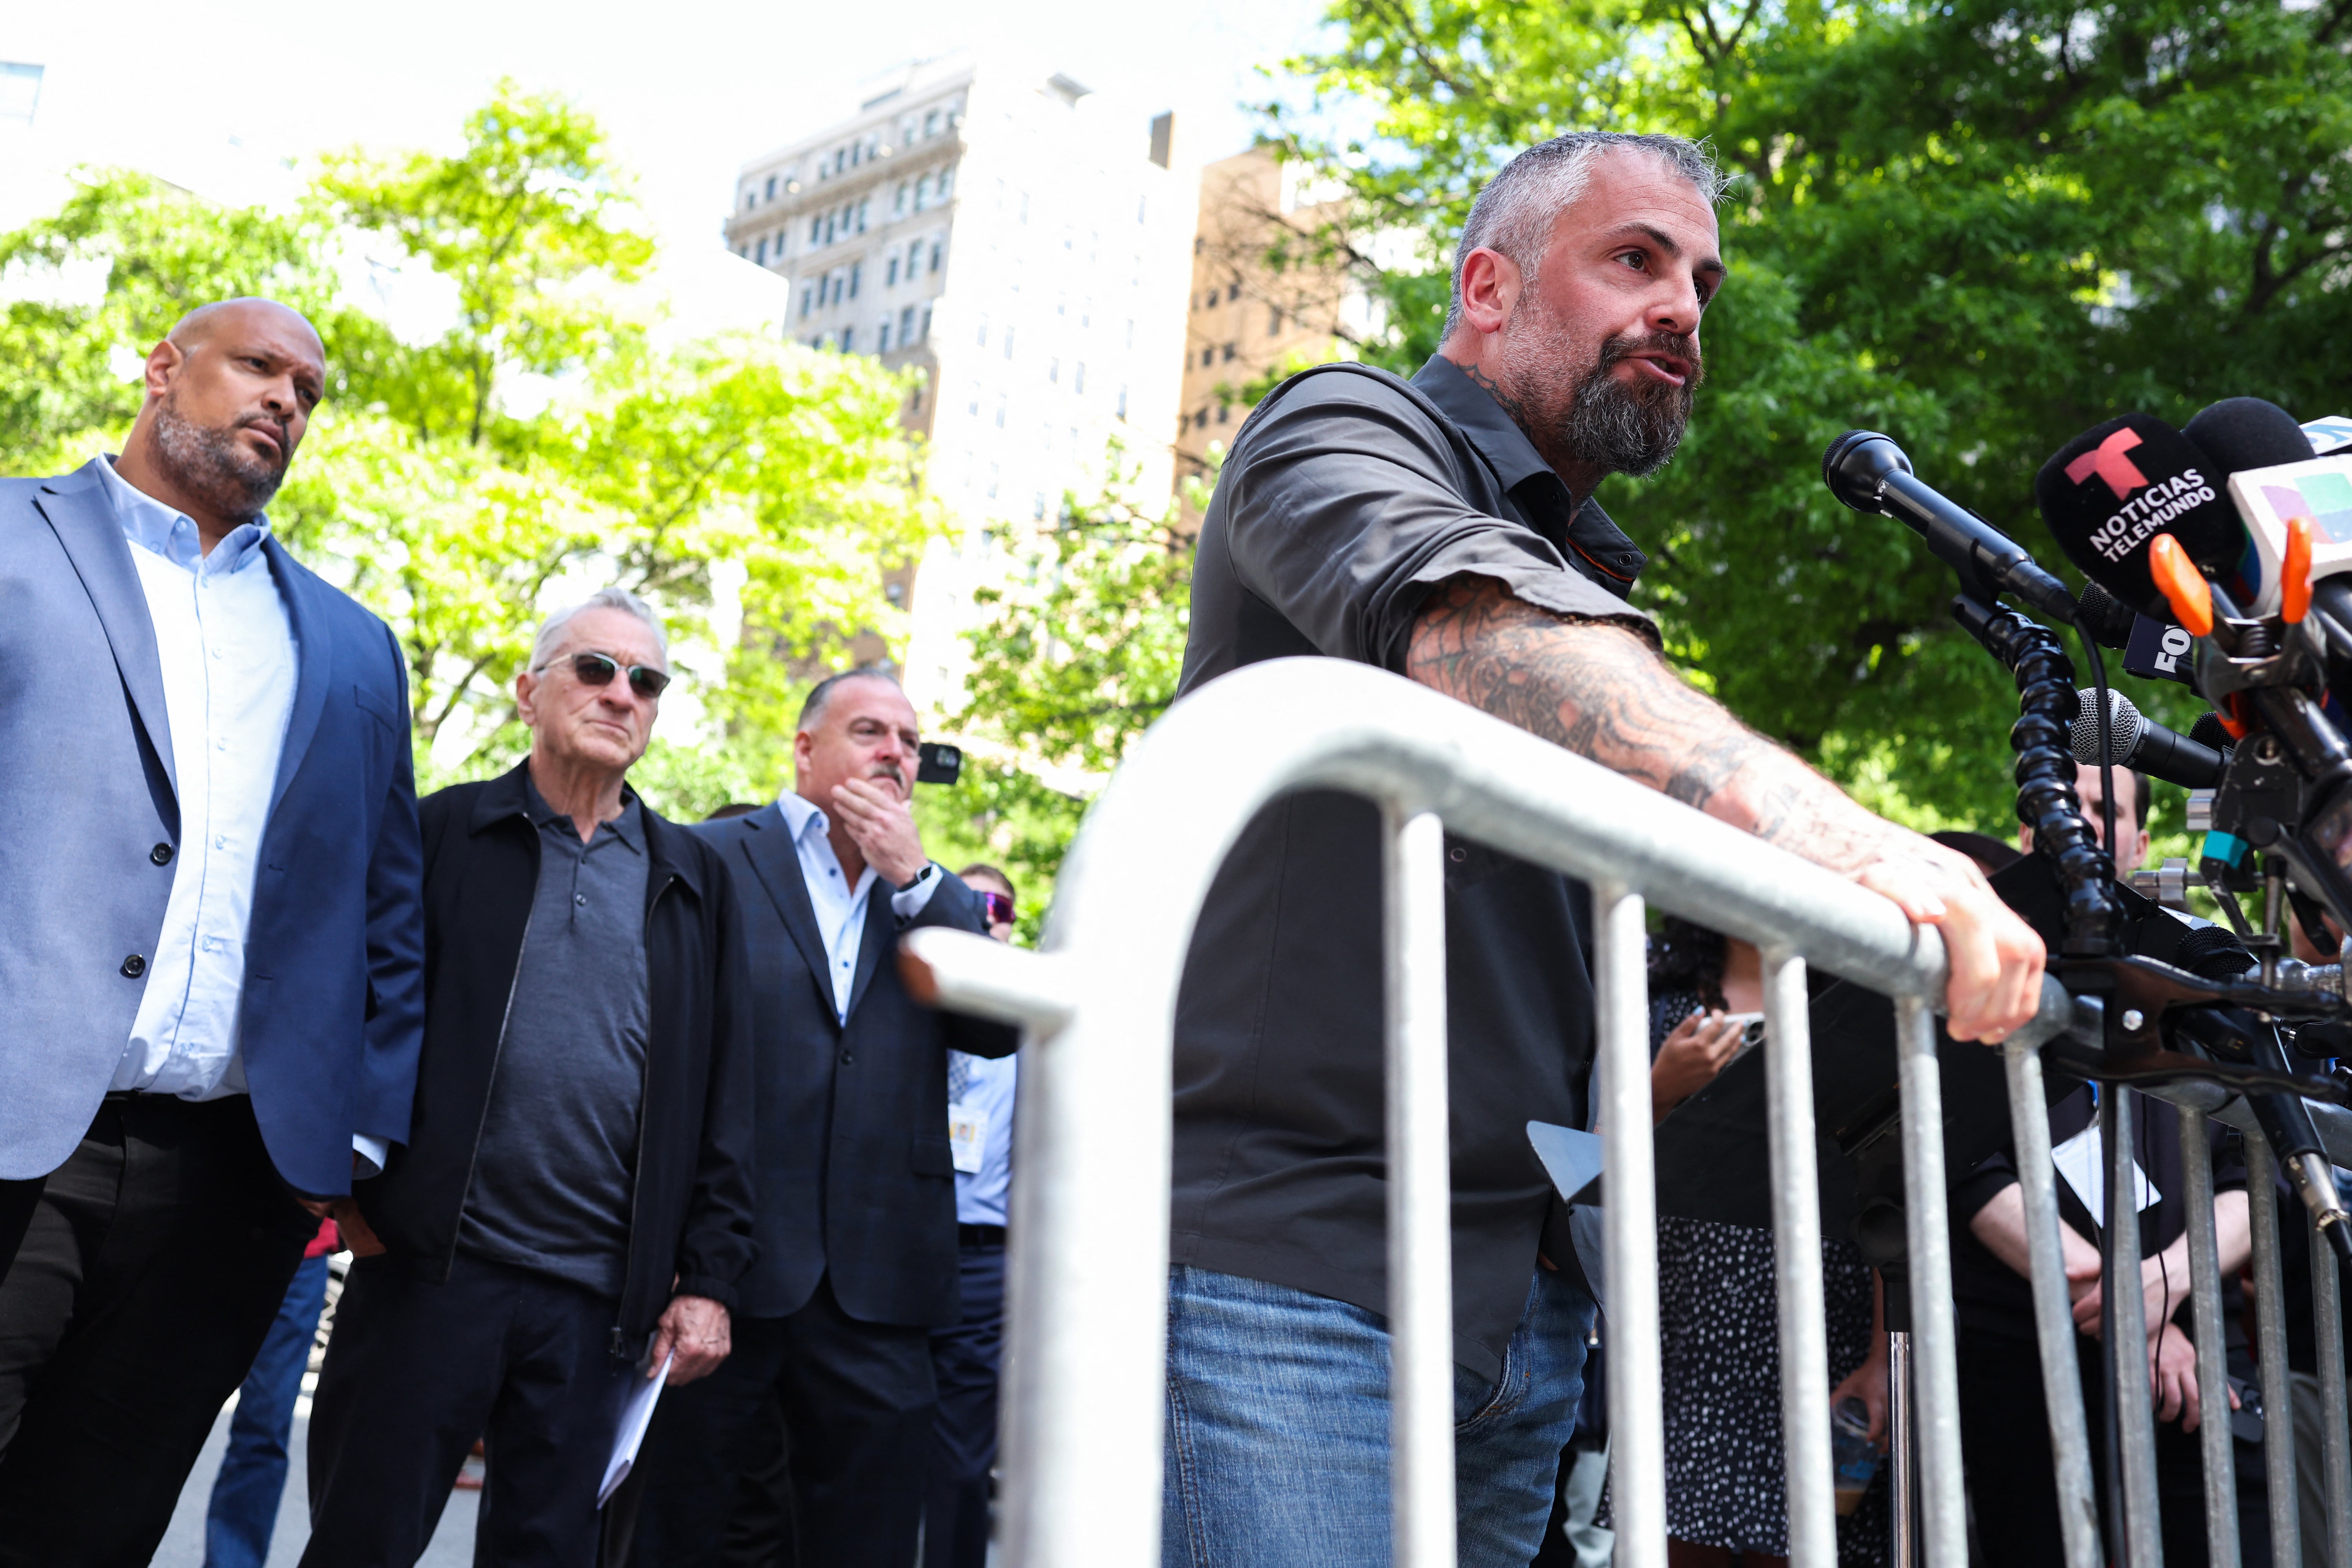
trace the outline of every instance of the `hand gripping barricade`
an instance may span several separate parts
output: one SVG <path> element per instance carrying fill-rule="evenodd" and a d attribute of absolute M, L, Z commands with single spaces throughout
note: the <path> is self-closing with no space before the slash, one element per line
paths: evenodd
<path fill-rule="evenodd" d="M 1930 1568 L 1961 1568 L 1967 1558 L 1937 1037 L 1946 964 L 1939 938 L 1853 883 L 1462 704 L 1369 667 L 1297 658 L 1250 666 L 1181 701 L 1139 743 L 1094 806 L 1063 869 L 1044 950 L 1032 954 L 938 928 L 908 934 L 907 960 L 941 1004 L 1022 1023 L 1028 1035 L 1016 1165 L 1005 1385 L 1005 1549 L 1019 1568 L 1155 1564 L 1160 1551 L 1173 1014 L 1194 919 L 1224 856 L 1255 812 L 1283 793 L 1317 786 L 1356 792 L 1380 803 L 1386 825 L 1386 965 L 1395 1560 L 1440 1568 L 1455 1561 L 1442 834 L 1447 829 L 1589 881 L 1594 895 L 1617 1559 L 1622 1568 L 1664 1568 L 1664 1496 L 1644 934 L 1646 901 L 1758 945 L 1765 956 L 1768 1088 L 1791 1563 L 1830 1568 L 1836 1556 L 1806 973 L 1811 964 L 1896 999 L 1922 1545 Z M 2074 1351 L 2037 1047 L 2074 1020 L 2066 992 L 2048 984 L 2039 1016 L 2005 1047 L 2034 1266 L 2036 1314 L 2051 1387 L 2074 1387 Z M 2099 1562 L 2082 1405 L 2053 1400 L 2073 1568 Z"/>

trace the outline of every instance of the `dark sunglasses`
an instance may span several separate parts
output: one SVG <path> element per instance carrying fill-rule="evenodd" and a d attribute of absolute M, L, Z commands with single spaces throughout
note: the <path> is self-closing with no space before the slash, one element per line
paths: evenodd
<path fill-rule="evenodd" d="M 640 665 L 622 666 L 609 656 L 593 652 L 583 652 L 569 656 L 568 663 L 575 678 L 583 684 L 593 687 L 604 687 L 625 668 L 631 689 L 638 695 L 650 700 L 658 698 L 671 681 L 671 675 L 653 668 Z"/>
<path fill-rule="evenodd" d="M 1015 918 L 1014 900 L 1007 894 L 991 891 L 980 891 L 979 895 L 983 903 L 987 923 L 991 925 L 1013 923 Z"/>

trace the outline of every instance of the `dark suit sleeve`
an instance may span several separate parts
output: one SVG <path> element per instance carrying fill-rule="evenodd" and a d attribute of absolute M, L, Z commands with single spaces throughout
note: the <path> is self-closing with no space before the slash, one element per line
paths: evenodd
<path fill-rule="evenodd" d="M 754 1254 L 751 1161 L 754 1139 L 751 1010 L 751 988 L 742 919 L 723 858 L 704 840 L 700 846 L 709 881 L 714 961 L 709 1076 L 695 1180 L 678 1251 L 677 1293 L 707 1297 L 733 1310 L 737 1305 L 736 1284 L 750 1267 Z"/>
<path fill-rule="evenodd" d="M 987 936 L 988 932 L 985 908 L 979 896 L 957 877 L 942 869 L 943 884 L 906 927 L 943 926 Z M 1021 1033 L 1016 1026 L 941 1009 L 937 1016 L 940 1018 L 946 1047 L 973 1056 L 993 1058 L 1013 1055 L 1019 1046 Z"/>
<path fill-rule="evenodd" d="M 410 738 L 404 728 L 396 738 L 393 770 L 366 876 L 368 962 L 373 1007 L 369 1016 L 354 1131 L 396 1143 L 407 1142 L 424 1024 L 422 856 Z M 383 628 L 404 717 L 409 709 L 405 670 L 396 639 Z"/>

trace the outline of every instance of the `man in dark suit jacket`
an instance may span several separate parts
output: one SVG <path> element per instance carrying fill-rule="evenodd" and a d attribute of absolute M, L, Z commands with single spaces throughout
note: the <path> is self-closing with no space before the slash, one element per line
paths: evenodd
<path fill-rule="evenodd" d="M 914 1558 L 935 1400 L 928 1334 L 958 1321 L 959 1255 L 946 1098 L 947 1049 L 998 1058 L 1015 1048 L 1014 1030 L 923 1008 L 904 989 L 894 959 L 900 931 L 914 924 L 986 931 L 983 901 L 925 855 L 908 807 L 917 764 L 917 717 L 893 679 L 863 672 L 822 682 L 803 709 L 795 742 L 795 791 L 755 814 L 696 828 L 722 850 L 743 910 L 753 980 L 758 1258 L 740 1286 L 732 1357 L 709 1378 L 663 1399 L 632 1482 L 643 1486 L 632 1561 L 645 1568 L 718 1563 L 747 1441 L 772 1400 L 782 1403 L 802 1563 L 833 1568 L 905 1568 Z"/>
<path fill-rule="evenodd" d="M 264 515 L 324 387 L 324 350 L 307 321 L 282 305 L 244 299 L 194 310 L 146 359 L 144 402 L 121 454 L 60 477 L 0 485 L 0 1563 L 145 1563 L 220 1406 L 251 1366 L 324 1209 L 407 1138 L 422 1018 L 418 839 L 403 656 L 386 626 L 289 557 Z"/>

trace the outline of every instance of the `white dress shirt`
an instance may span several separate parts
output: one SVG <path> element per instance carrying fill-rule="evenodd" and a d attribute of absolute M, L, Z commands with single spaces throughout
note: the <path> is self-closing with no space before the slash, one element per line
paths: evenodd
<path fill-rule="evenodd" d="M 852 888 L 828 839 L 830 822 L 824 811 L 797 794 L 787 790 L 778 800 L 793 838 L 825 951 L 838 1020 L 845 1021 L 864 935 L 867 896 L 878 877 L 869 863 Z M 927 872 L 913 889 L 892 892 L 891 906 L 899 921 L 911 921 L 926 907 L 943 879 L 936 866 L 927 866 Z"/>
<path fill-rule="evenodd" d="M 246 1090 L 237 1038 L 247 933 L 260 847 L 296 689 L 298 659 L 290 620 L 262 548 L 267 519 L 238 526 L 206 555 L 192 520 L 120 479 L 110 463 L 101 468 L 143 592 L 157 645 L 180 812 L 180 836 L 163 926 L 152 957 L 131 1034 L 110 1086 L 202 1101 Z"/>

